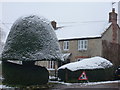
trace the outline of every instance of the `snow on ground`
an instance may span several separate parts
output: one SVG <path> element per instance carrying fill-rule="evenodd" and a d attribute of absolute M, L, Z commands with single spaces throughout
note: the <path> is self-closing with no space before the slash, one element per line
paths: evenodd
<path fill-rule="evenodd" d="M 120 80 L 115 80 L 117 81 L 107 81 L 95 82 L 82 83 L 68 83 L 56 81 L 49 81 L 50 83 L 54 83 L 63 84 L 68 86 L 77 85 L 83 86 L 96 85 L 102 84 L 115 83 L 120 83 Z M 0 85 L 0 89 L 5 88 L 10 88 L 12 87 L 8 87 L 4 85 Z"/>
<path fill-rule="evenodd" d="M 81 69 L 98 69 L 103 68 L 101 69 L 112 67 L 113 65 L 111 62 L 106 59 L 105 59 L 101 57 L 95 56 L 97 57 L 94 57 L 86 59 L 81 60 L 81 61 L 69 63 L 70 64 L 66 64 L 58 68 L 58 70 L 61 69 L 65 69 L 66 68 L 72 71 L 75 71 Z"/>
<path fill-rule="evenodd" d="M 96 82 L 92 82 L 85 84 L 88 85 L 96 85 L 100 84 L 113 83 L 120 83 L 120 80 L 116 80 L 118 81 L 108 81 Z"/>
<path fill-rule="evenodd" d="M 49 76 L 49 79 L 56 79 L 58 77 L 53 76 Z"/>
<path fill-rule="evenodd" d="M 0 85 L 0 89 L 1 89 L 12 88 L 5 85 Z"/>
<path fill-rule="evenodd" d="M 120 83 L 120 80 L 115 80 L 117 81 L 107 81 L 95 82 L 82 83 L 68 83 L 56 81 L 49 81 L 52 83 L 57 83 L 66 85 L 70 86 L 71 85 L 82 85 L 80 86 L 85 85 L 83 86 L 91 85 L 95 85 L 102 84 L 115 83 Z"/>
<path fill-rule="evenodd" d="M 67 85 L 73 85 L 73 83 L 68 83 L 56 81 L 48 81 L 51 83 L 57 83 Z"/>

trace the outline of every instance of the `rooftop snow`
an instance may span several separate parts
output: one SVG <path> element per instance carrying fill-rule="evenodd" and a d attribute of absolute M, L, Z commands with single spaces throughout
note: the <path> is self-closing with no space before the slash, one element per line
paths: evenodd
<path fill-rule="evenodd" d="M 77 22 L 73 22 L 69 23 L 70 22 L 66 23 L 68 22 L 64 23 L 59 23 L 59 24 L 61 28 L 60 28 L 55 31 L 59 40 L 70 39 L 86 38 L 88 38 L 101 37 L 102 33 L 109 27 L 111 23 L 108 23 L 108 21 L 105 22 L 101 21 L 96 22 L 98 21 L 95 22 L 85 22 L 81 23 Z"/>
<path fill-rule="evenodd" d="M 62 66 L 58 68 L 58 70 L 61 69 L 65 69 L 66 68 L 72 71 L 74 71 L 82 69 L 101 69 L 108 68 L 114 65 L 109 61 L 101 57 L 95 56 L 97 57 L 87 58 L 89 59 L 84 59 L 80 61 L 76 62 L 73 62 Z"/>

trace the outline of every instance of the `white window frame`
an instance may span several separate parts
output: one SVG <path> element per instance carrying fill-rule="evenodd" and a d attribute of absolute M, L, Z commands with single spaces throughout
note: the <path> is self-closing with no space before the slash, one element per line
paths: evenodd
<path fill-rule="evenodd" d="M 63 50 L 68 51 L 69 49 L 69 41 L 64 41 L 63 44 Z"/>
<path fill-rule="evenodd" d="M 78 40 L 78 50 L 82 51 L 83 50 L 87 50 L 88 48 L 88 40 Z"/>

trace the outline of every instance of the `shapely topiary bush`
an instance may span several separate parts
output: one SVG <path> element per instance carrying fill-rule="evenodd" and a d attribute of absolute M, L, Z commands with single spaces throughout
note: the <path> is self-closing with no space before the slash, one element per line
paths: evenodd
<path fill-rule="evenodd" d="M 39 85 L 47 83 L 49 78 L 48 79 L 49 74 L 46 68 L 44 67 L 36 66 L 34 65 L 35 61 L 40 61 L 55 60 L 60 60 L 62 59 L 62 55 L 60 49 L 56 35 L 54 31 L 50 22 L 51 21 L 49 21 L 43 17 L 42 17 L 35 15 L 28 15 L 30 16 L 25 16 L 21 17 L 17 20 L 15 22 L 12 26 L 6 41 L 5 46 L 2 53 L 3 69 L 3 76 L 4 80 L 3 83 L 6 84 L 28 85 Z M 15 64 L 10 62 L 7 61 L 22 61 L 22 65 Z"/>
<path fill-rule="evenodd" d="M 51 25 L 50 21 L 42 17 L 35 15 L 31 15 L 29 16 L 25 16 L 21 17 L 17 20 L 15 22 L 11 28 L 11 29 L 7 38 L 4 49 L 2 53 L 2 60 L 12 60 L 29 61 L 33 61 L 50 60 L 61 60 L 62 58 L 62 56 L 58 42 L 57 36 L 56 35 Z"/>

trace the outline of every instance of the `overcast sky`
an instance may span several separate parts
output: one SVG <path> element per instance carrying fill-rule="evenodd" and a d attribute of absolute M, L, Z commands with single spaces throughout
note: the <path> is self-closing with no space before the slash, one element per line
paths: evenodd
<path fill-rule="evenodd" d="M 109 11 L 110 11 L 112 6 L 111 3 L 112 2 L 96 2 L 98 3 L 92 2 L 83 2 L 85 3 L 79 2 L 80 3 L 76 2 L 72 3 L 66 2 L 67 3 L 63 2 L 64 3 L 47 2 L 41 3 L 43 2 L 30 3 L 32 2 L 27 2 L 21 3 L 19 2 L 15 3 L 9 2 L 7 3 L 3 3 L 2 6 L 2 11 L 3 21 L 6 22 L 14 22 L 18 17 L 28 14 L 36 14 L 41 15 L 49 19 L 50 20 L 65 21 L 81 21 L 98 20 L 105 20 L 108 15 Z"/>
<path fill-rule="evenodd" d="M 58 22 L 80 22 L 97 21 L 107 21 L 108 19 L 108 13 L 111 11 L 112 7 L 112 2 L 3 2 L 5 3 L 0 3 L 0 12 L 2 12 L 2 14 L 0 14 L 0 22 L 5 23 L 6 26 L 10 28 L 11 24 L 12 23 L 21 16 L 32 14 L 35 14 L 43 16 L 49 20 L 54 20 Z M 5 32 L 8 32 L 9 30 L 10 29 L 6 29 Z M 117 4 L 114 4 L 113 7 L 116 7 Z"/>

